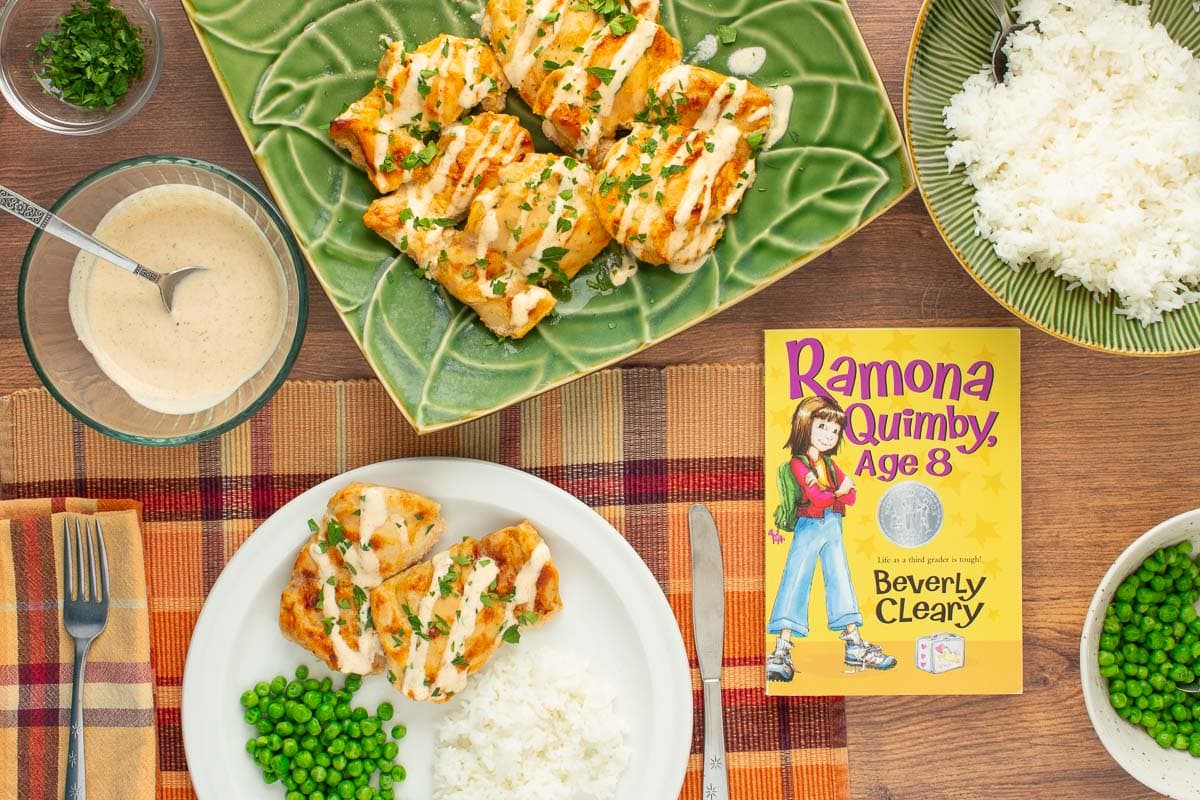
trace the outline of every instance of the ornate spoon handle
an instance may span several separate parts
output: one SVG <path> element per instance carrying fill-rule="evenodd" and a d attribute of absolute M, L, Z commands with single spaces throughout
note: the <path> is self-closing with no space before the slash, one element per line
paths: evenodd
<path fill-rule="evenodd" d="M 162 279 L 162 275 L 146 268 L 129 258 L 113 250 L 103 243 L 33 202 L 0 184 L 0 209 L 1 209 L 63 241 L 156 284 Z"/>

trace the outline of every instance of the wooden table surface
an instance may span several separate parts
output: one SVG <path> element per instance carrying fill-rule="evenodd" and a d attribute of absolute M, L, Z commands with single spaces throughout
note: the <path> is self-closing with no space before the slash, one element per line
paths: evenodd
<path fill-rule="evenodd" d="M 1020 326 L 1023 357 L 1024 695 L 1009 697 L 856 698 L 847 701 L 852 796 L 857 799 L 1034 798 L 1157 797 L 1127 776 L 1107 755 L 1090 727 L 1080 695 L 1077 654 L 1081 622 L 1095 585 L 1125 544 L 1162 519 L 1200 505 L 1200 481 L 1191 472 L 1200 457 L 1200 399 L 1191 393 L 1200 385 L 1200 357 L 1139 359 L 1098 354 L 1058 340 L 1017 321 L 978 287 L 952 258 L 915 192 L 864 231 L 769 289 L 682 335 L 633 357 L 627 364 L 660 365 L 693 362 L 760 363 L 762 328 L 853 326 Z M 40 132 L 0 102 L 0 182 L 48 206 L 83 175 L 117 160 L 149 153 L 176 153 L 212 160 L 262 184 L 177 2 L 156 0 L 166 47 L 166 69 L 155 95 L 136 119 L 109 134 L 77 140 Z M 0 393 L 39 384 L 21 344 L 15 308 L 17 277 L 30 230 L 5 214 L 0 217 Z M 899 116 L 904 62 L 920 0 L 852 0 L 854 11 Z M 366 377 L 372 375 L 314 279 L 307 339 L 291 377 L 313 379 Z"/>

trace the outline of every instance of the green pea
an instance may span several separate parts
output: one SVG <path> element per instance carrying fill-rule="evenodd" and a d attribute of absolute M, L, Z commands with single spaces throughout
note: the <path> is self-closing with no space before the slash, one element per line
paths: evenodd
<path fill-rule="evenodd" d="M 299 786 L 308 780 L 308 773 L 305 769 L 293 766 L 290 778 Z"/>
<path fill-rule="evenodd" d="M 309 674 L 309 670 L 306 665 L 300 664 L 296 669 L 294 674 L 297 679 L 302 680 L 306 679 Z"/>
<path fill-rule="evenodd" d="M 1128 705 L 1129 699 L 1126 694 L 1120 693 L 1114 693 L 1110 695 L 1110 702 L 1113 707 L 1118 710 L 1123 709 Z"/>
<path fill-rule="evenodd" d="M 368 714 L 365 709 L 358 708 L 353 710 L 352 715 L 353 720 L 360 723 L 368 717 Z"/>
<path fill-rule="evenodd" d="M 401 782 L 405 780 L 406 776 L 406 772 L 403 765 L 397 764 L 392 768 L 391 775 L 394 782 Z"/>
<path fill-rule="evenodd" d="M 338 795 L 346 800 L 353 797 L 355 792 L 355 787 L 353 783 L 347 780 L 344 780 L 337 785 L 337 791 Z"/>
<path fill-rule="evenodd" d="M 296 681 L 294 681 L 287 684 L 285 691 L 285 696 L 289 699 L 295 699 L 300 697 L 304 693 L 303 683 Z"/>
<path fill-rule="evenodd" d="M 311 710 L 315 710 L 321 703 L 321 695 L 315 691 L 306 691 L 301 698 L 305 707 Z"/>
<path fill-rule="evenodd" d="M 310 796 L 317 790 L 317 784 L 310 778 L 301 783 L 299 790 L 303 795 Z"/>
<path fill-rule="evenodd" d="M 349 719 L 351 715 L 351 708 L 343 702 L 335 706 L 334 711 L 335 720 L 344 721 Z"/>
<path fill-rule="evenodd" d="M 261 717 L 261 713 L 258 708 L 248 708 L 244 714 L 244 718 L 247 723 L 253 725 L 257 724 Z"/>
<path fill-rule="evenodd" d="M 268 719 L 263 719 L 261 717 L 255 725 L 256 731 L 261 735 L 268 734 L 273 731 L 274 725 L 272 721 Z"/>
<path fill-rule="evenodd" d="M 363 762 L 355 760 L 357 761 L 351 761 L 347 766 L 345 772 L 351 777 L 359 777 L 363 772 Z"/>
<path fill-rule="evenodd" d="M 327 768 L 331 766 L 331 756 L 326 752 L 318 752 L 314 757 L 314 761 L 319 765 Z"/>
<path fill-rule="evenodd" d="M 316 736 L 322 732 L 322 726 L 320 721 L 314 718 L 311 718 L 305 723 L 304 728 L 305 732 L 313 736 Z"/>
<path fill-rule="evenodd" d="M 393 742 L 387 742 L 382 749 L 382 757 L 388 761 L 393 761 L 396 757 L 398 753 L 398 745 Z"/>
<path fill-rule="evenodd" d="M 1155 740 L 1162 748 L 1169 748 L 1172 744 L 1175 738 L 1172 734 L 1164 730 L 1155 735 Z"/>
<path fill-rule="evenodd" d="M 282 719 L 284 715 L 284 706 L 278 702 L 270 702 L 267 707 L 267 713 L 270 718 L 274 720 Z"/>
<path fill-rule="evenodd" d="M 323 783 L 326 781 L 327 773 L 326 767 L 318 765 L 311 768 L 309 772 L 309 777 L 318 783 Z"/>
<path fill-rule="evenodd" d="M 313 754 L 311 753 L 310 749 L 306 748 L 300 750 L 296 755 L 294 762 L 296 766 L 307 770 L 313 766 L 314 762 Z M 303 748 L 303 743 L 300 744 Z"/>
<path fill-rule="evenodd" d="M 345 747 L 345 751 L 347 758 L 354 760 L 360 758 L 363 753 L 361 745 L 356 741 L 352 739 L 347 744 Z"/>
<path fill-rule="evenodd" d="M 1171 707 L 1170 712 L 1172 718 L 1177 722 L 1181 722 L 1190 718 L 1190 713 L 1187 707 L 1182 704 L 1176 704 Z"/>
<path fill-rule="evenodd" d="M 302 724 L 306 723 L 312 719 L 312 712 L 306 705 L 298 703 L 292 706 L 290 716 L 296 722 Z"/>
<path fill-rule="evenodd" d="M 375 732 L 379 730 L 379 723 L 376 721 L 369 718 L 360 723 L 360 727 L 361 735 L 365 737 L 373 736 Z"/>
<path fill-rule="evenodd" d="M 287 687 L 287 679 L 281 675 L 278 675 L 270 682 L 270 690 L 273 695 L 281 695 Z"/>
<path fill-rule="evenodd" d="M 384 773 L 379 776 L 378 783 L 380 792 L 391 792 L 393 785 L 393 779 L 389 773 Z"/>
<path fill-rule="evenodd" d="M 304 735 L 299 741 L 301 747 L 303 751 L 308 751 L 311 758 L 311 752 L 316 750 L 319 746 L 319 743 L 315 736 L 311 735 Z"/>
<path fill-rule="evenodd" d="M 363 786 L 358 788 L 355 794 L 356 800 L 374 800 L 376 793 L 370 786 Z"/>
<path fill-rule="evenodd" d="M 339 754 L 345 752 L 347 748 L 347 740 L 342 738 L 337 738 L 328 744 L 327 749 L 331 754 Z"/>
<path fill-rule="evenodd" d="M 285 738 L 282 743 L 281 750 L 282 754 L 290 758 L 296 756 L 299 751 L 299 746 L 297 741 L 293 738 Z"/>
<path fill-rule="evenodd" d="M 326 800 L 326 796 L 324 792 L 318 789 L 309 794 L 308 800 Z"/>
<path fill-rule="evenodd" d="M 342 781 L 343 777 L 342 773 L 338 770 L 334 769 L 328 769 L 327 774 L 326 783 L 331 786 L 337 786 Z"/>
<path fill-rule="evenodd" d="M 391 719 L 394 713 L 394 708 L 392 704 L 385 701 L 378 706 L 376 714 L 380 720 L 387 721 Z"/>
<path fill-rule="evenodd" d="M 332 680 L 330 677 L 326 677 L 321 680 L 320 685 L 320 691 L 325 692 L 329 692 L 332 687 Z"/>
<path fill-rule="evenodd" d="M 349 674 L 344 681 L 344 688 L 351 692 L 356 692 L 361 687 L 362 679 L 360 675 L 354 674 Z"/>
<path fill-rule="evenodd" d="M 333 706 L 327 703 L 320 703 L 314 712 L 314 716 L 322 723 L 327 722 L 333 718 L 334 714 Z"/>
<path fill-rule="evenodd" d="M 398 740 L 403 738 L 406 736 L 407 730 L 406 726 L 402 724 L 398 724 L 392 728 L 391 734 L 392 738 Z"/>
<path fill-rule="evenodd" d="M 345 755 L 341 754 L 332 756 L 331 763 L 333 767 L 339 770 L 345 770 L 347 765 L 347 759 Z"/>
<path fill-rule="evenodd" d="M 246 743 L 246 748 L 247 752 L 253 755 L 258 748 L 257 740 L 251 737 Z"/>

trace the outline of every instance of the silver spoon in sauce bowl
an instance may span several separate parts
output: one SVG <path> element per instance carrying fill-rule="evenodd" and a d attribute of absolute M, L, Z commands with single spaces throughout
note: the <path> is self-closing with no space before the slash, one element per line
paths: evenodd
<path fill-rule="evenodd" d="M 158 287 L 161 299 L 169 315 L 173 312 L 174 293 L 181 281 L 193 274 L 208 269 L 203 266 L 188 266 L 166 273 L 153 271 L 116 251 L 52 213 L 0 184 L 0 208 L 25 222 L 61 240 L 153 283 Z"/>
<path fill-rule="evenodd" d="M 1004 52 L 1004 47 L 1013 34 L 1036 23 L 1032 22 L 1014 23 L 1007 7 L 1005 0 L 988 0 L 989 5 L 1000 24 L 1001 28 L 994 41 L 991 52 L 991 61 L 993 76 L 996 83 L 1003 83 L 1008 67 L 1007 56 Z"/>

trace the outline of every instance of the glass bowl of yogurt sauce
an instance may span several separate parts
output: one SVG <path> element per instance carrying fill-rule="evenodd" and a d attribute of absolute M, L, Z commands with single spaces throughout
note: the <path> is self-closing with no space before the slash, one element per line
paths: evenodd
<path fill-rule="evenodd" d="M 109 166 L 74 185 L 53 208 L 54 213 L 153 270 L 162 272 L 199 264 L 209 268 L 184 280 L 176 290 L 173 313 L 165 311 L 156 286 L 39 231 L 33 237 L 23 260 L 18 289 L 18 314 L 25 348 L 37 373 L 57 400 L 83 422 L 105 434 L 133 443 L 166 446 L 191 443 L 224 433 L 252 416 L 281 385 L 301 348 L 307 316 L 307 280 L 298 245 L 276 208 L 260 191 L 236 175 L 216 165 L 185 157 L 145 156 Z"/>

